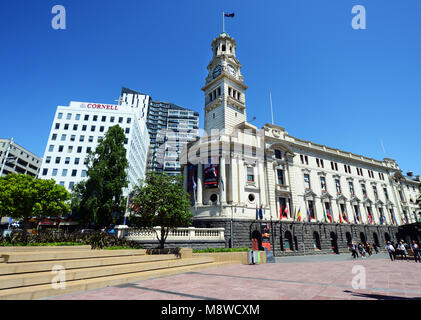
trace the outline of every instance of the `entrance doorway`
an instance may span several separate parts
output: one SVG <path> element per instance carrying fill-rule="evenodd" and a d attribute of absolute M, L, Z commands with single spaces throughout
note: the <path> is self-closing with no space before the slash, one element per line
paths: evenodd
<path fill-rule="evenodd" d="M 335 232 L 331 232 L 330 234 L 330 238 L 332 251 L 336 254 L 340 253 L 338 251 L 337 239 L 337 236 Z"/>

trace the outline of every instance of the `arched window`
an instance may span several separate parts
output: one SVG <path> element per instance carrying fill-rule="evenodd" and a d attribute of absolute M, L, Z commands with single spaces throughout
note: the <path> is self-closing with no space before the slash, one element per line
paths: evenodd
<path fill-rule="evenodd" d="M 318 232 L 315 231 L 313 234 L 313 239 L 314 249 L 317 250 L 321 250 L 320 238 Z"/>
<path fill-rule="evenodd" d="M 350 233 L 348 232 L 346 232 L 346 235 L 347 245 L 351 245 L 352 243 L 352 237 Z"/>
<path fill-rule="evenodd" d="M 379 241 L 377 234 L 377 233 L 374 232 L 373 235 L 374 244 L 379 247 L 380 246 Z"/>
<path fill-rule="evenodd" d="M 290 231 L 286 231 L 285 234 L 284 243 L 284 247 L 286 251 L 288 251 L 293 250 L 293 246 L 292 235 Z"/>
<path fill-rule="evenodd" d="M 360 239 L 363 244 L 366 244 L 366 238 L 364 233 L 362 231 L 360 234 Z"/>
<path fill-rule="evenodd" d="M 222 46 L 222 51 L 225 52 L 226 50 L 226 46 L 224 43 Z"/>

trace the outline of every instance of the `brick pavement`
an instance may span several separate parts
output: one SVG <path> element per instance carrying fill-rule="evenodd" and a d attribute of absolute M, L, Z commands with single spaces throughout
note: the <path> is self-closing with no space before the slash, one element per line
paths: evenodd
<path fill-rule="evenodd" d="M 309 258 L 304 262 L 296 262 L 293 257 L 290 262 L 276 263 L 260 265 L 235 265 L 206 269 L 198 271 L 142 281 L 134 283 L 57 297 L 50 299 L 81 300 L 142 300 L 146 299 L 155 300 L 226 300 L 305 300 L 310 299 L 315 300 L 338 299 L 342 300 L 391 299 L 421 299 L 421 264 L 413 261 L 398 261 L 392 262 L 384 256 L 379 256 L 365 259 L 353 260 L 336 257 L 332 255 L 330 259 L 325 257 L 322 262 L 318 257 Z M 366 289 L 353 289 L 352 280 L 355 275 L 352 271 L 355 265 L 364 266 L 366 273 Z"/>

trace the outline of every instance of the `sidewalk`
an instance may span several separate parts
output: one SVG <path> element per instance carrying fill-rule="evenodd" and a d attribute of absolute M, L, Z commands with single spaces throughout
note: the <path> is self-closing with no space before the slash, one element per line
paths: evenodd
<path fill-rule="evenodd" d="M 144 281 L 59 297 L 50 299 L 61 299 L 84 300 L 94 299 L 105 300 L 141 300 L 145 299 L 192 300 L 301 300 L 305 299 L 318 300 L 334 299 L 347 300 L 353 299 L 362 300 L 421 299 L 421 264 L 413 261 L 390 261 L 385 254 L 380 254 L 364 259 L 351 260 L 348 255 L 325 255 L 279 258 L 280 263 L 275 263 L 259 265 L 235 265 L 208 269 Z M 361 273 L 361 269 L 365 271 L 366 289 L 353 289 L 352 282 L 354 277 Z M 358 272 L 353 272 L 355 265 Z"/>

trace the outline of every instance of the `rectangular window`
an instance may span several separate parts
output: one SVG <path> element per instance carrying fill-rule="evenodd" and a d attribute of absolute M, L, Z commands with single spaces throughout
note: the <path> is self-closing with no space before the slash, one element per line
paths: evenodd
<path fill-rule="evenodd" d="M 326 192 L 327 190 L 326 184 L 326 180 L 325 177 L 320 177 L 321 186 L 321 190 Z"/>
<path fill-rule="evenodd" d="M 52 137 L 52 141 L 55 141 L 57 138 L 57 134 L 53 134 Z"/>
<path fill-rule="evenodd" d="M 84 141 L 84 137 L 86 136 L 82 135 L 81 134 L 79 141 L 82 142 Z"/>
<path fill-rule="evenodd" d="M 123 121 L 123 117 L 119 117 L 118 123 L 122 123 Z"/>
<path fill-rule="evenodd" d="M 315 210 L 313 201 L 309 200 L 308 201 L 308 209 L 310 214 L 310 218 L 313 219 L 315 219 Z"/>
<path fill-rule="evenodd" d="M 74 182 L 69 182 L 69 189 L 72 190 L 74 186 Z"/>
<path fill-rule="evenodd" d="M 54 145 L 50 145 L 49 148 L 49 152 L 53 152 L 54 149 Z"/>
<path fill-rule="evenodd" d="M 44 168 L 42 174 L 44 176 L 46 176 L 48 173 L 48 169 L 46 168 Z"/>
<path fill-rule="evenodd" d="M 65 177 L 67 176 L 67 173 L 68 169 L 63 169 L 62 172 L 62 176 Z"/>
<path fill-rule="evenodd" d="M 65 124 L 64 126 L 64 130 L 68 130 L 69 126 L 69 124 Z"/>
<path fill-rule="evenodd" d="M 67 113 L 67 115 L 66 119 L 69 120 L 71 119 L 71 113 Z"/>
<path fill-rule="evenodd" d="M 354 205 L 354 210 L 355 216 L 356 216 L 358 221 L 361 222 L 361 217 L 360 217 L 358 205 Z"/>
<path fill-rule="evenodd" d="M 129 134 L 130 132 L 130 128 L 126 128 L 125 131 L 126 134 Z"/>
<path fill-rule="evenodd" d="M 72 153 L 73 149 L 73 146 L 68 146 L 68 151 L 66 152 L 71 153 Z"/>
<path fill-rule="evenodd" d="M 115 119 L 115 117 L 113 116 L 110 117 L 110 122 L 113 123 Z"/>
<path fill-rule="evenodd" d="M 80 146 L 78 146 L 77 151 L 77 153 L 81 153 L 82 151 L 82 147 Z"/>
<path fill-rule="evenodd" d="M 62 145 L 60 145 L 58 151 L 59 152 L 63 152 L 64 146 Z"/>
<path fill-rule="evenodd" d="M 56 157 L 55 162 L 55 164 L 59 164 L 61 160 L 61 157 Z"/>
<path fill-rule="evenodd" d="M 281 159 L 282 158 L 281 155 L 281 151 L 276 149 L 275 150 L 275 158 L 277 159 Z"/>
<path fill-rule="evenodd" d="M 376 201 L 378 198 L 378 194 L 377 187 L 375 186 L 373 186 L 373 191 Z"/>
<path fill-rule="evenodd" d="M 85 121 L 88 121 L 89 119 L 89 115 L 85 115 L 84 118 Z"/>
<path fill-rule="evenodd" d="M 94 138 L 93 136 L 89 136 L 89 137 L 88 141 L 91 142 L 93 142 Z"/>
<path fill-rule="evenodd" d="M 59 130 L 58 129 L 60 128 L 60 124 L 58 123 L 55 124 L 55 129 Z"/>
<path fill-rule="evenodd" d="M 76 131 L 78 130 L 78 125 L 76 124 L 73 125 L 73 130 Z"/>
<path fill-rule="evenodd" d="M 338 194 L 341 194 L 341 188 L 340 181 L 339 179 L 335 179 L 336 190 Z"/>
<path fill-rule="evenodd" d="M 279 185 L 284 185 L 284 171 L 281 169 L 277 169 L 277 180 Z"/>
<path fill-rule="evenodd" d="M 81 175 L 81 177 L 86 177 L 87 170 L 86 172 L 86 170 L 82 170 Z"/>
<path fill-rule="evenodd" d="M 75 169 L 73 170 L 72 171 L 71 176 L 74 177 L 77 175 L 77 170 Z"/>
<path fill-rule="evenodd" d="M 355 195 L 353 183 L 351 182 L 349 182 L 349 187 L 350 193 L 352 197 Z"/>
<path fill-rule="evenodd" d="M 74 163 L 76 165 L 78 165 L 80 160 L 80 158 L 75 158 Z"/>
<path fill-rule="evenodd" d="M 47 156 L 46 158 L 46 162 L 48 165 L 51 161 L 51 156 Z"/>
<path fill-rule="evenodd" d="M 75 120 L 80 120 L 80 116 L 82 116 L 80 114 L 76 114 Z"/>
<path fill-rule="evenodd" d="M 100 126 L 100 132 L 104 132 L 104 128 L 105 130 L 104 126 Z"/>
<path fill-rule="evenodd" d="M 300 155 L 300 159 L 302 164 L 304 164 L 304 156 L 302 155 Z"/>
<path fill-rule="evenodd" d="M 130 124 L 131 122 L 131 118 L 127 118 L 127 124 Z"/>
<path fill-rule="evenodd" d="M 254 168 L 252 167 L 247 167 L 247 181 L 250 182 L 254 182 Z"/>
<path fill-rule="evenodd" d="M 102 122 L 106 122 L 106 116 L 102 116 L 101 120 Z"/>
<path fill-rule="evenodd" d="M 87 129 L 87 125 L 83 125 L 82 127 L 82 131 L 86 131 Z"/>
<path fill-rule="evenodd" d="M 309 174 L 304 174 L 304 181 L 305 189 L 308 190 L 311 188 L 310 182 L 310 178 Z"/>
<path fill-rule="evenodd" d="M 57 176 L 58 170 L 59 169 L 53 169 L 52 174 L 52 176 Z"/>
<path fill-rule="evenodd" d="M 95 115 L 93 117 L 93 121 L 97 121 L 98 117 L 99 116 Z"/>
<path fill-rule="evenodd" d="M 58 113 L 57 119 L 62 119 L 63 113 Z"/>
<path fill-rule="evenodd" d="M 65 141 L 66 139 L 66 134 L 62 134 L 61 139 L 61 141 Z"/>
<path fill-rule="evenodd" d="M 69 164 L 70 162 L 70 157 L 66 157 L 65 160 L 65 164 Z"/>
<path fill-rule="evenodd" d="M 363 197 L 367 197 L 367 193 L 365 184 L 361 184 L 362 194 L 363 192 Z"/>
<path fill-rule="evenodd" d="M 94 132 L 96 127 L 94 125 L 92 126 L 91 127 L 91 132 Z"/>
<path fill-rule="evenodd" d="M 70 141 L 73 141 L 71 142 L 75 141 L 76 136 L 75 135 L 71 135 Z"/>
<path fill-rule="evenodd" d="M 384 193 L 386 200 L 389 200 L 388 191 L 387 193 L 387 188 L 383 188 Z"/>

